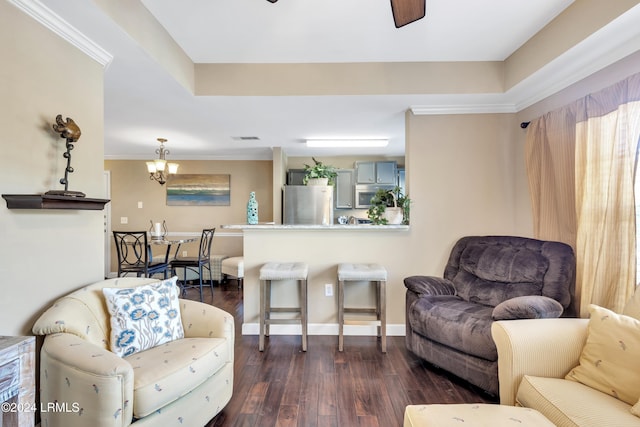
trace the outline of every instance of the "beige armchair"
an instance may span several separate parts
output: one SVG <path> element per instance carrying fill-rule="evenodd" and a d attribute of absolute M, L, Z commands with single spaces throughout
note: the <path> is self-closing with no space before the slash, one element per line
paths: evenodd
<path fill-rule="evenodd" d="M 497 321 L 492 326 L 492 335 L 498 350 L 498 371 L 500 404 L 514 406 L 518 389 L 524 375 L 555 378 L 563 378 L 570 370 L 576 366 L 587 336 L 587 319 L 563 318 L 561 319 L 527 319 L 512 321 Z"/>
<path fill-rule="evenodd" d="M 48 427 L 99 426 L 128 426 L 135 420 L 135 426 L 202 426 L 211 420 L 230 400 L 233 388 L 234 320 L 230 314 L 210 305 L 188 300 L 179 300 L 184 337 L 123 357 L 110 351 L 110 318 L 102 291 L 103 288 L 132 288 L 158 281 L 142 278 L 119 278 L 103 281 L 87 286 L 60 299 L 39 318 L 33 328 L 34 335 L 46 335 L 41 351 L 40 366 L 40 399 L 43 407 L 52 410 L 42 410 L 42 425 Z"/>
<path fill-rule="evenodd" d="M 579 360 L 588 335 L 588 319 L 562 318 L 558 319 L 532 319 L 494 322 L 492 326 L 492 335 L 495 341 L 498 353 L 498 368 L 500 403 L 504 405 L 515 405 L 534 409 L 540 412 L 557 426 L 574 427 L 578 426 L 599 427 L 604 426 L 631 427 L 640 425 L 640 417 L 633 415 L 629 404 L 578 382 L 565 379 L 566 375 L 579 364 Z"/>

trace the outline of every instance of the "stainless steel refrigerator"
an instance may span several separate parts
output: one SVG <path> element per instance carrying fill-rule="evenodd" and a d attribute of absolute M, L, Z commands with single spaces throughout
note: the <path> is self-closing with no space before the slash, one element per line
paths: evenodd
<path fill-rule="evenodd" d="M 333 186 L 315 186 L 285 185 L 283 188 L 283 224 L 312 225 L 333 225 Z"/>

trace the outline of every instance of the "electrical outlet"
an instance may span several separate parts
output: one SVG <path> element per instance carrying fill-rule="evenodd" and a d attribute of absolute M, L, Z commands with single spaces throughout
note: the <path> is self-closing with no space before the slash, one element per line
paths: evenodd
<path fill-rule="evenodd" d="M 128 224 L 128 217 L 121 217 L 120 219 L 120 223 L 123 224 Z"/>
<path fill-rule="evenodd" d="M 182 256 L 185 257 L 187 257 L 187 251 L 185 250 L 182 251 Z"/>
<path fill-rule="evenodd" d="M 140 209 L 144 208 L 143 207 L 143 203 L 142 201 L 138 201 L 137 206 Z"/>
<path fill-rule="evenodd" d="M 329 284 L 325 284 L 325 296 L 329 297 L 332 296 L 333 296 L 333 286 L 330 282 Z"/>

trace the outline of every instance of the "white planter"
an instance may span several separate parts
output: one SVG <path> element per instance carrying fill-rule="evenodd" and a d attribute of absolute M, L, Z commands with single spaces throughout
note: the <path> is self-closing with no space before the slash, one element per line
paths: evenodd
<path fill-rule="evenodd" d="M 396 225 L 398 224 L 402 224 L 403 218 L 403 213 L 402 208 L 398 207 L 385 207 L 384 217 L 387 219 L 387 223 Z"/>
<path fill-rule="evenodd" d="M 329 179 L 327 178 L 309 178 L 306 185 L 313 186 L 327 186 L 328 184 Z"/>

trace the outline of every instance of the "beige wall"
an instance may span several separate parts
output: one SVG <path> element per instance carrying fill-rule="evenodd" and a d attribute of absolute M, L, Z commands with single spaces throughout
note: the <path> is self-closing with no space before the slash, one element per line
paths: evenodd
<path fill-rule="evenodd" d="M 205 63 L 195 64 L 195 94 L 200 96 L 277 95 L 316 95 L 421 94 L 439 93 L 443 94 L 460 93 L 497 93 L 504 90 L 504 67 L 502 62 L 396 62 L 382 63 L 368 62 L 363 63 L 225 64 L 215 64 Z"/>
<path fill-rule="evenodd" d="M 468 235 L 505 234 L 530 236 L 532 232 L 523 156 L 523 145 L 518 140 L 518 135 L 522 132 L 512 114 L 477 114 L 473 115 L 408 116 L 407 140 L 407 179 L 412 200 L 411 215 L 411 244 L 406 250 L 407 255 L 413 258 L 410 270 L 405 274 L 419 274 L 442 275 L 450 249 L 458 238 Z"/>
<path fill-rule="evenodd" d="M 222 230 L 218 227 L 222 224 L 246 223 L 246 205 L 250 191 L 255 191 L 259 206 L 259 221 L 264 222 L 273 221 L 272 174 L 272 161 L 179 161 L 179 174 L 229 174 L 231 186 L 231 206 L 166 206 L 166 185 L 162 186 L 155 181 L 150 180 L 144 160 L 106 160 L 103 167 L 111 173 L 111 229 L 116 230 L 149 230 L 151 221 L 158 222 L 166 221 L 169 232 L 174 236 L 199 234 L 203 228 L 217 227 L 212 248 L 214 254 L 242 255 L 242 240 L 240 234 Z M 197 243 L 191 243 L 180 249 L 187 250 L 189 256 L 197 256 Z M 111 244 L 111 271 L 116 271 L 116 256 L 114 248 Z M 128 224 L 120 224 L 121 217 L 128 217 Z M 138 202 L 142 202 L 142 208 L 138 208 Z"/>
<path fill-rule="evenodd" d="M 72 153 L 72 165 L 76 171 L 70 177 L 69 189 L 85 192 L 88 197 L 102 197 L 103 117 L 103 67 L 7 2 L 0 2 L 0 56 L 3 60 L 0 69 L 0 118 L 2 155 L 0 159 L 0 193 L 18 194 L 41 193 L 51 189 L 64 189 L 57 181 L 64 175 L 65 161 L 62 156 L 66 143 L 50 128 L 57 114 L 73 118 L 81 128 L 83 134 Z M 0 335 L 29 334 L 35 319 L 54 299 L 88 283 L 101 279 L 103 272 L 103 215 L 101 211 L 52 210 L 8 210 L 3 199 L 0 206 L 0 275 L 4 282 L 0 304 Z"/>
<path fill-rule="evenodd" d="M 273 149 L 273 167 L 272 174 L 273 178 L 272 187 L 273 213 L 272 218 L 277 223 L 281 223 L 282 215 L 282 194 L 281 190 L 282 186 L 286 184 L 287 156 L 280 146 Z"/>

